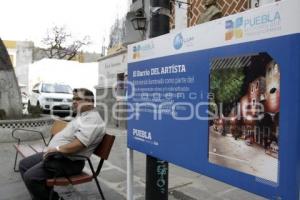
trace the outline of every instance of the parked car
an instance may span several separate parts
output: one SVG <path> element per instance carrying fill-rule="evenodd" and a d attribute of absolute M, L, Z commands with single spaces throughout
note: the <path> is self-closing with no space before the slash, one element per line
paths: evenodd
<path fill-rule="evenodd" d="M 31 112 L 33 107 L 37 107 L 41 108 L 44 112 L 68 112 L 72 111 L 72 99 L 73 95 L 72 93 L 72 89 L 69 85 L 65 84 L 53 83 L 45 83 L 41 82 L 43 83 L 38 83 L 33 87 L 32 92 L 29 96 L 28 105 L 28 112 Z"/>

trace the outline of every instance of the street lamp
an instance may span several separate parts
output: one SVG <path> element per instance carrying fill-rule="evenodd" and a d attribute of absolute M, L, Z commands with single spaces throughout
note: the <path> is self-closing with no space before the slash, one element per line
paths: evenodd
<path fill-rule="evenodd" d="M 136 30 L 145 31 L 146 29 L 146 20 L 147 20 L 145 16 L 144 17 L 144 12 L 141 10 L 137 11 L 136 10 L 135 17 L 131 19 L 131 23 L 132 23 L 134 29 Z"/>

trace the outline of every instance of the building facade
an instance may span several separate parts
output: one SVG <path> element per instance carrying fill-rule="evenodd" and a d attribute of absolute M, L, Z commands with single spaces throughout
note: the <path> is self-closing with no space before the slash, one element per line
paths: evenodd
<path fill-rule="evenodd" d="M 123 49 L 105 57 L 99 59 L 98 70 L 98 84 L 96 88 L 96 92 L 97 108 L 108 126 L 113 127 L 126 128 L 125 112 L 119 111 L 125 109 L 125 81 L 125 76 L 127 76 L 127 49 Z"/>

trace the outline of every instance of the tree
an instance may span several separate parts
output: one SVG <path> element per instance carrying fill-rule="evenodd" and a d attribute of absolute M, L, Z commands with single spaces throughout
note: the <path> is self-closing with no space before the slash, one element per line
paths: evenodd
<path fill-rule="evenodd" d="M 221 102 L 223 104 L 224 108 L 225 115 L 229 114 L 229 113 L 234 105 L 241 96 L 242 94 L 242 86 L 244 82 L 245 76 L 243 69 L 238 62 L 237 66 L 232 66 L 229 68 L 225 68 L 214 70 L 211 71 L 210 80 L 210 92 L 215 94 L 214 95 L 214 99 L 213 100 L 215 104 L 219 106 Z M 212 107 L 209 109 L 213 110 L 216 109 Z"/>
<path fill-rule="evenodd" d="M 81 48 L 90 44 L 90 40 L 89 36 L 84 36 L 83 39 L 79 40 L 74 40 L 72 37 L 71 33 L 67 32 L 65 27 L 54 26 L 48 31 L 47 35 L 42 41 L 42 42 L 46 47 L 45 52 L 48 57 L 49 58 L 53 58 L 71 60 L 76 56 Z"/>
<path fill-rule="evenodd" d="M 109 36 L 109 48 L 111 48 L 119 44 L 122 44 L 124 42 L 125 34 L 125 19 L 119 19 L 117 18 L 114 23 L 112 27 L 111 28 Z"/>

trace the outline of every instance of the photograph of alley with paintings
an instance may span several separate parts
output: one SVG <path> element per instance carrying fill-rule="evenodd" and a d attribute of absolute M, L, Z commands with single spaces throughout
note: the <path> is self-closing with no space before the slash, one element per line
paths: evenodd
<path fill-rule="evenodd" d="M 215 114 L 215 117 L 209 121 L 209 162 L 228 168 L 232 169 L 270 181 L 277 183 L 278 178 L 279 132 L 280 89 L 280 67 L 274 59 L 267 53 L 263 52 L 255 54 L 237 56 L 222 58 L 214 58 L 210 64 L 210 84 L 209 88 L 211 96 L 209 110 L 210 112 Z"/>

